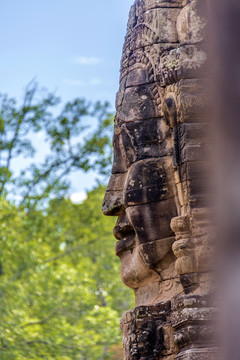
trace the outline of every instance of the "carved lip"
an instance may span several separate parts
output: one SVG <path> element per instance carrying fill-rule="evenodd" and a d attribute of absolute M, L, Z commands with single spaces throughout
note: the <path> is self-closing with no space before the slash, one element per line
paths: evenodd
<path fill-rule="evenodd" d="M 129 221 L 125 213 L 123 217 L 119 217 L 118 221 L 113 231 L 115 237 L 118 241 L 116 244 L 115 249 L 117 257 L 118 256 L 125 251 L 129 250 L 133 248 L 135 244 L 135 235 L 136 235 L 133 227 Z"/>
<path fill-rule="evenodd" d="M 133 249 L 135 242 L 135 234 L 127 237 L 118 241 L 115 246 L 115 251 L 117 256 L 120 256 L 121 254 L 122 253 L 128 250 L 129 250 Z"/>

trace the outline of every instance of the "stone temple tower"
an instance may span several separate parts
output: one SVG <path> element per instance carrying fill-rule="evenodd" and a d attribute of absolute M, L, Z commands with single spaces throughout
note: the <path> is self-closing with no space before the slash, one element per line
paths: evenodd
<path fill-rule="evenodd" d="M 205 89 L 208 87 L 206 29 L 207 0 L 136 0 L 131 8 L 121 63 L 120 78 L 120 85 L 116 101 L 116 114 L 113 140 L 114 158 L 111 176 L 103 204 L 103 211 L 105 215 L 118 217 L 113 233 L 117 239 L 116 252 L 121 261 L 121 271 L 122 281 L 135 292 L 136 308 L 124 314 L 121 321 L 125 360 L 152 360 L 156 359 L 177 360 L 211 360 L 217 358 L 213 334 L 216 313 L 212 290 L 211 265 L 212 259 L 212 238 L 207 180 L 209 163 L 208 159 L 209 149 L 208 135 L 209 127 L 207 114 L 208 100 Z"/>

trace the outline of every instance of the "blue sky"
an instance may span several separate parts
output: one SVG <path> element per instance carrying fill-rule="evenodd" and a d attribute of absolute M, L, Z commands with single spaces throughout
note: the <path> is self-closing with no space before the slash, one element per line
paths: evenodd
<path fill-rule="evenodd" d="M 25 85 L 35 77 L 40 84 L 51 90 L 56 90 L 58 95 L 65 101 L 78 97 L 84 97 L 90 100 L 108 100 L 114 105 L 115 96 L 118 86 L 120 61 L 123 41 L 125 36 L 128 13 L 133 0 L 45 0 L 38 1 L 27 0 L 0 0 L 0 7 L 1 18 L 0 27 L 0 41 L 1 45 L 0 60 L 0 91 L 20 99 Z M 84 175 L 80 174 L 73 177 L 73 192 L 79 193 L 92 186 L 93 182 L 93 174 Z M 36 138 L 34 143 L 41 144 L 40 140 Z"/>

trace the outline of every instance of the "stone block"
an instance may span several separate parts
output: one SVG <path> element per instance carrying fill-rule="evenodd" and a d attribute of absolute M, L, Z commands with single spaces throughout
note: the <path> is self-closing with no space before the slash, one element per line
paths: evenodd
<path fill-rule="evenodd" d="M 158 239 L 171 237 L 174 235 L 170 227 L 170 223 L 172 218 L 176 216 L 176 208 L 174 199 L 167 200 L 159 201 L 141 205 L 131 206 L 126 209 L 126 212 L 133 226 L 136 233 L 137 237 L 139 243 L 144 243 L 153 241 Z"/>
<path fill-rule="evenodd" d="M 164 359 L 173 360 L 176 353 L 176 347 L 173 340 L 173 331 L 169 321 L 171 308 L 170 307 L 170 302 L 162 303 L 150 306 L 140 306 L 131 311 L 131 322 L 127 323 L 126 319 L 122 319 L 124 353 L 125 359 L 133 360 L 134 359 L 142 359 L 149 360 Z M 126 318 L 127 314 L 123 316 Z"/>
<path fill-rule="evenodd" d="M 135 24 L 128 33 L 126 39 L 125 47 L 129 47 L 131 51 L 147 46 L 159 43 L 175 43 L 178 41 L 178 37 L 176 28 L 176 24 L 177 18 L 180 12 L 180 9 L 174 8 L 157 8 L 146 11 L 135 18 Z"/>
<path fill-rule="evenodd" d="M 182 79 L 186 79 L 197 78 L 204 76 L 206 70 L 207 56 L 206 52 L 203 46 L 189 45 L 184 45 L 168 51 L 166 51 L 162 54 L 160 59 L 159 76 L 161 86 L 165 86 L 176 82 Z"/>
<path fill-rule="evenodd" d="M 136 5 L 137 13 L 140 14 L 148 10 L 152 9 L 161 8 L 182 7 L 182 4 L 183 0 L 137 0 L 136 3 Z"/>
<path fill-rule="evenodd" d="M 171 133 L 164 119 L 160 118 L 161 119 L 151 119 L 140 121 L 126 123 L 121 126 L 121 131 L 122 141 L 125 153 L 128 161 L 130 165 L 137 161 L 150 158 L 160 158 L 166 158 L 172 156 L 172 144 Z M 164 160 L 160 161 L 163 162 Z"/>
<path fill-rule="evenodd" d="M 164 160 L 157 158 L 155 159 L 148 159 L 143 161 L 139 161 L 133 164 L 129 172 L 128 178 L 126 183 L 125 196 L 124 203 L 128 206 L 142 204 L 160 200 L 164 200 L 175 197 L 174 186 L 174 182 L 169 180 L 170 174 L 174 174 L 168 163 L 164 163 Z"/>
<path fill-rule="evenodd" d="M 149 85 L 145 85 L 137 86 L 126 88 L 122 96 L 122 100 L 120 103 L 121 105 L 117 108 L 118 112 L 117 116 L 120 121 L 126 122 L 149 119 L 159 117 L 161 116 L 160 108 L 158 106 L 158 101 L 159 95 L 155 91 L 155 84 L 151 84 Z"/>
<path fill-rule="evenodd" d="M 193 0 L 182 9 L 178 17 L 177 22 L 177 30 L 178 38 L 181 43 L 188 43 L 193 44 L 201 42 L 206 38 L 206 29 L 207 19 L 206 21 L 207 2 L 204 0 Z"/>

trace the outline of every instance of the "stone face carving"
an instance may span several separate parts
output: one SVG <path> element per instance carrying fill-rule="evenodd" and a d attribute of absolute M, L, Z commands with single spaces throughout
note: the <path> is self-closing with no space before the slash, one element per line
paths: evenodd
<path fill-rule="evenodd" d="M 114 153 L 112 173 L 103 203 L 103 211 L 105 215 L 118 217 L 114 232 L 117 241 L 115 249 L 121 261 L 121 274 L 123 282 L 135 291 L 136 308 L 123 316 L 122 325 L 125 360 L 178 359 L 212 359 L 216 352 L 212 343 L 207 341 L 213 331 L 207 317 L 214 312 L 207 294 L 212 283 L 210 273 L 211 244 L 210 219 L 207 202 L 208 195 L 205 184 L 208 168 L 207 116 L 208 100 L 206 93 L 207 76 L 206 69 L 207 59 L 205 39 L 206 35 L 206 0 L 136 0 L 131 8 L 121 64 L 120 85 L 116 100 L 116 112 L 113 141 Z"/>

